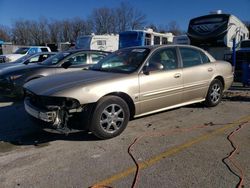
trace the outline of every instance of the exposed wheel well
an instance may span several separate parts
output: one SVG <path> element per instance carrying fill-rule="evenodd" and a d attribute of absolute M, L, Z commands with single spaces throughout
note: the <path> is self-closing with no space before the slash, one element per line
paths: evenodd
<path fill-rule="evenodd" d="M 132 119 L 134 117 L 135 113 L 135 106 L 133 101 L 129 95 L 125 93 L 121 92 L 112 92 L 114 93 L 110 93 L 104 96 L 108 96 L 112 95 L 120 97 L 127 103 L 130 111 L 130 119 Z"/>
<path fill-rule="evenodd" d="M 225 84 L 224 80 L 222 76 L 218 76 L 213 79 L 215 79 L 220 80 L 222 84 L 224 90 L 225 87 Z"/>

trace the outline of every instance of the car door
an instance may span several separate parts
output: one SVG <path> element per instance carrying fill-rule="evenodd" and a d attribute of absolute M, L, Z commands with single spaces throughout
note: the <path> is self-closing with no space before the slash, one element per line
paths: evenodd
<path fill-rule="evenodd" d="M 182 70 L 180 67 L 176 51 L 176 48 L 172 47 L 165 47 L 159 49 L 152 54 L 149 58 L 144 68 L 143 72 L 139 74 L 139 78 L 140 92 L 139 96 L 140 104 L 140 113 L 145 114 L 148 112 L 158 111 L 158 110 L 173 106 L 181 102 L 182 94 Z"/>
<path fill-rule="evenodd" d="M 180 54 L 182 62 L 183 70 L 182 69 L 183 79 L 183 102 L 196 101 L 202 100 L 205 96 L 214 73 L 214 64 L 210 62 L 209 58 L 208 58 L 204 52 L 198 49 L 189 47 L 179 47 Z"/>

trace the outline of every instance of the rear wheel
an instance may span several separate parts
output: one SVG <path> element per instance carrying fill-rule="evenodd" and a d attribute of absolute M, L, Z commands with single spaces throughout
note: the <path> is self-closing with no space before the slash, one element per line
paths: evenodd
<path fill-rule="evenodd" d="M 101 139 L 106 139 L 111 138 L 117 136 L 123 132 L 127 125 L 129 120 L 129 109 L 127 104 L 122 98 L 115 96 L 107 96 L 105 97 L 104 97 L 98 102 L 91 119 L 90 129 L 94 135 Z"/>
<path fill-rule="evenodd" d="M 215 106 L 219 104 L 222 98 L 223 90 L 223 86 L 220 80 L 216 79 L 215 80 L 214 79 L 210 85 L 206 98 L 205 103 L 206 106 L 211 107 Z"/>

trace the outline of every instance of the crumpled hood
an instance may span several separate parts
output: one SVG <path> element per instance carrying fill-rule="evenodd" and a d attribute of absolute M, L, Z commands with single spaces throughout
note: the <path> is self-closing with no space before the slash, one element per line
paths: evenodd
<path fill-rule="evenodd" d="M 107 72 L 103 72 L 87 70 L 82 70 L 80 71 L 57 74 L 58 75 L 49 76 L 30 81 L 24 85 L 24 88 L 38 95 L 42 95 L 47 96 L 66 91 L 68 91 L 72 88 L 78 88 L 80 89 L 92 83 L 95 83 L 111 79 L 117 78 L 121 78 L 124 74 L 113 73 Z"/>

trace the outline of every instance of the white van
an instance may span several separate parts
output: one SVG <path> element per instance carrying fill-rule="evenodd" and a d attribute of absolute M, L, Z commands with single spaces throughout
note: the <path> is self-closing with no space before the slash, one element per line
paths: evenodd
<path fill-rule="evenodd" d="M 26 56 L 24 55 L 29 55 L 42 52 L 51 52 L 50 48 L 46 46 L 33 46 L 29 47 L 21 47 L 17 49 L 14 53 L 10 54 L 1 55 L 0 58 L 0 63 L 9 62 L 13 62 L 20 58 Z"/>
<path fill-rule="evenodd" d="M 108 51 L 112 52 L 118 50 L 119 35 L 113 35 L 115 34 L 108 35 L 110 34 L 103 35 L 99 35 L 91 34 L 93 35 L 88 35 L 82 36 L 77 38 L 76 43 L 76 47 L 77 49 L 96 50 Z"/>

